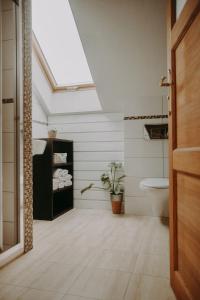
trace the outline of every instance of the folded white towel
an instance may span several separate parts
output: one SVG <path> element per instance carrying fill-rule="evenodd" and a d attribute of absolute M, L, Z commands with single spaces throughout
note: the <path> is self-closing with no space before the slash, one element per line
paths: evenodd
<path fill-rule="evenodd" d="M 53 178 L 53 183 L 59 183 L 59 178 Z"/>
<path fill-rule="evenodd" d="M 59 182 L 59 189 L 61 189 L 65 187 L 65 186 L 64 182 Z"/>
<path fill-rule="evenodd" d="M 54 178 L 58 178 L 64 176 L 62 175 L 67 175 L 68 174 L 68 170 L 64 169 L 65 170 L 61 169 L 56 169 L 53 175 Z"/>
<path fill-rule="evenodd" d="M 65 181 L 64 183 L 65 187 L 70 186 L 72 185 L 72 181 L 70 179 L 69 181 Z"/>
<path fill-rule="evenodd" d="M 54 163 L 66 163 L 67 161 L 67 153 L 54 153 L 53 160 L 54 158 Z"/>
<path fill-rule="evenodd" d="M 68 180 L 72 179 L 72 175 L 68 174 L 62 177 L 64 180 Z"/>
<path fill-rule="evenodd" d="M 53 190 L 57 190 L 59 187 L 59 182 L 53 182 Z"/>

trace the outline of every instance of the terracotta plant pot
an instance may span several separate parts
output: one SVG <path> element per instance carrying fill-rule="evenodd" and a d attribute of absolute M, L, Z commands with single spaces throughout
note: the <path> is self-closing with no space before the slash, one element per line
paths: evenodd
<path fill-rule="evenodd" d="M 112 210 L 113 214 L 121 214 L 122 206 L 123 194 L 119 194 L 117 195 L 111 194 L 111 196 Z"/>

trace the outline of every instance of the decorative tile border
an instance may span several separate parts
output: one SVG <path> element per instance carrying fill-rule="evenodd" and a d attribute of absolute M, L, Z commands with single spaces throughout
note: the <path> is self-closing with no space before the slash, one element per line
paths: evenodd
<path fill-rule="evenodd" d="M 23 111 L 24 122 L 23 126 L 24 134 L 24 252 L 27 252 L 31 250 L 33 246 L 33 203 L 32 180 L 32 69 L 32 60 L 31 56 L 32 52 L 32 40 L 31 5 L 31 0 L 22 0 L 22 5 L 23 39 Z"/>
<path fill-rule="evenodd" d="M 155 119 L 168 118 L 168 115 L 142 115 L 140 116 L 132 116 L 124 117 L 124 120 L 136 120 L 151 119 Z"/>

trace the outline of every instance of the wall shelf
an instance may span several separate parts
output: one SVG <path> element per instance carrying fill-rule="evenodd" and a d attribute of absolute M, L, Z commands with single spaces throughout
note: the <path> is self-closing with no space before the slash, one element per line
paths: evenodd
<path fill-rule="evenodd" d="M 37 155 L 33 157 L 33 213 L 34 219 L 45 220 L 52 220 L 64 213 L 73 208 L 73 145 L 72 141 L 58 139 L 54 139 L 41 139 L 47 141 L 47 145 L 45 151 L 43 155 Z M 67 169 L 70 175 L 72 175 L 72 186 L 67 186 L 61 189 L 53 190 L 53 174 L 56 168 Z M 54 153 L 67 153 L 67 160 L 70 162 L 55 164 L 53 158 Z"/>

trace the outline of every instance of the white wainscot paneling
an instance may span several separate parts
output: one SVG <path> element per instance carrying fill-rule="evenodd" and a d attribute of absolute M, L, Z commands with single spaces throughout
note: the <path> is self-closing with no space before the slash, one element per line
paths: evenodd
<path fill-rule="evenodd" d="M 121 153 L 124 149 L 124 143 L 122 142 L 100 142 L 102 141 L 98 142 L 97 141 L 95 142 L 75 142 L 74 145 L 74 151 L 79 152 L 97 151 L 98 152 L 103 151 L 101 152 L 110 151 L 114 152 L 117 151 L 121 151 Z"/>
<path fill-rule="evenodd" d="M 49 123 L 50 125 L 61 124 L 76 123 L 74 124 L 83 123 L 91 123 L 108 122 L 121 121 L 123 120 L 123 116 L 122 114 L 112 113 L 108 113 L 98 114 L 92 113 L 94 114 L 90 114 L 72 115 L 63 115 L 57 116 L 59 115 L 49 116 Z"/>
<path fill-rule="evenodd" d="M 95 184 L 97 186 L 102 187 L 101 181 L 99 180 L 81 180 L 77 179 L 77 181 L 74 177 L 74 190 L 80 190 L 84 188 L 90 184 L 91 182 Z"/>
<path fill-rule="evenodd" d="M 136 139 L 132 140 L 129 140 L 125 141 L 125 156 L 126 158 L 131 157 L 163 157 L 163 147 L 162 140 L 152 140 L 148 141 L 143 139 Z"/>
<path fill-rule="evenodd" d="M 77 180 L 100 180 L 102 173 L 102 171 L 74 171 L 74 179 Z"/>
<path fill-rule="evenodd" d="M 67 132 L 69 133 L 63 132 L 58 132 L 58 137 L 62 139 L 67 139 L 72 140 L 75 142 L 98 142 L 105 142 L 110 141 L 108 142 L 118 141 L 122 141 L 123 139 L 123 131 L 118 131 L 114 132 L 110 131 L 112 132 L 91 132 L 73 133 Z"/>
<path fill-rule="evenodd" d="M 118 121 L 120 122 L 108 122 L 102 123 L 104 122 L 94 123 L 84 123 L 72 124 L 74 123 L 68 124 L 57 124 L 51 125 L 50 123 L 49 128 L 51 129 L 55 129 L 55 128 L 60 132 L 66 132 L 64 133 L 71 132 L 89 132 L 116 131 L 122 131 L 123 127 L 123 121 Z"/>
<path fill-rule="evenodd" d="M 58 137 L 60 138 L 72 140 L 74 141 L 74 197 L 75 207 L 80 208 L 93 208 L 110 209 L 109 194 L 103 191 L 95 190 L 91 190 L 81 195 L 80 190 L 92 183 L 102 188 L 102 185 L 100 179 L 103 173 L 108 170 L 108 164 L 112 161 L 124 161 L 124 124 L 122 115 L 118 114 L 83 114 L 85 115 L 57 116 L 49 117 L 49 121 L 50 123 L 49 128 L 56 128 L 58 131 Z"/>
<path fill-rule="evenodd" d="M 163 177 L 163 158 L 127 158 L 125 162 L 125 172 L 127 176 L 144 177 Z"/>
<path fill-rule="evenodd" d="M 79 162 L 74 162 L 74 170 L 77 171 L 100 171 L 105 172 L 108 168 L 108 166 L 109 162 L 85 162 L 77 161 Z"/>
<path fill-rule="evenodd" d="M 74 160 L 77 161 L 97 161 L 95 162 L 104 161 L 123 161 L 124 157 L 124 152 L 75 152 L 74 155 Z"/>
<path fill-rule="evenodd" d="M 92 190 L 90 191 L 88 191 L 82 194 L 81 195 L 80 190 L 76 190 L 75 189 L 74 194 L 75 199 L 84 200 L 91 200 L 95 201 L 98 200 L 105 201 L 105 200 L 109 201 L 109 194 L 108 192 Z"/>

